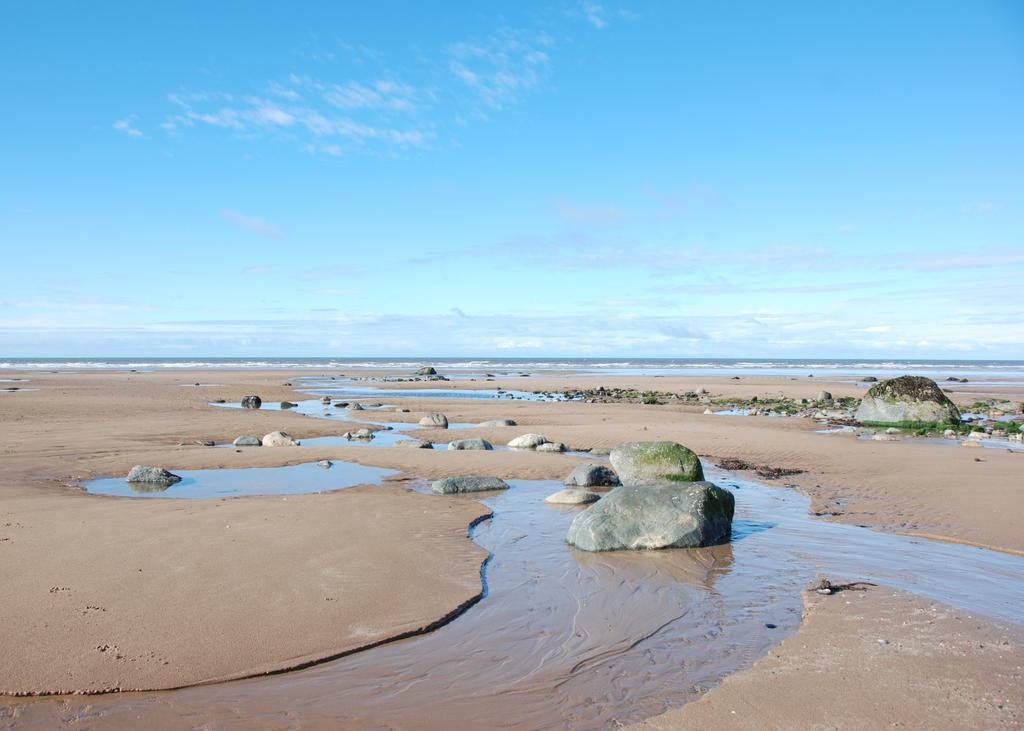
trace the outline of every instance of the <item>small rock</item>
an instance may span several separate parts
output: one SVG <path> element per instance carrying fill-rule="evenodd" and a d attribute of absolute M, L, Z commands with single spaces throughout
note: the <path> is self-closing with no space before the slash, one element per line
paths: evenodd
<path fill-rule="evenodd" d="M 372 430 L 365 428 L 362 428 L 346 432 L 342 436 L 349 441 L 356 440 L 371 440 L 375 438 L 375 434 Z"/>
<path fill-rule="evenodd" d="M 472 438 L 468 439 L 456 440 L 449 443 L 447 448 L 449 451 L 466 450 L 481 450 L 488 451 L 493 450 L 493 446 L 485 440 L 480 438 Z"/>
<path fill-rule="evenodd" d="M 255 435 L 244 435 L 236 438 L 233 442 L 233 446 L 238 447 L 258 447 L 262 446 L 262 441 L 260 437 Z"/>
<path fill-rule="evenodd" d="M 576 466 L 563 483 L 569 486 L 580 487 L 597 487 L 616 486 L 620 484 L 618 477 L 612 469 L 604 465 L 589 463 L 585 463 Z"/>
<path fill-rule="evenodd" d="M 447 418 L 444 414 L 438 413 L 430 413 L 419 420 L 419 425 L 429 427 L 447 429 L 449 423 Z"/>
<path fill-rule="evenodd" d="M 326 405 L 330 405 L 332 400 L 330 396 L 325 395 L 320 399 L 321 403 Z"/>
<path fill-rule="evenodd" d="M 266 434 L 262 439 L 262 447 L 277 447 L 300 446 L 300 442 L 294 439 L 286 433 L 281 431 L 277 431 Z"/>
<path fill-rule="evenodd" d="M 324 459 L 317 462 L 318 467 L 324 469 L 328 469 L 332 467 L 333 463 L 329 460 Z"/>
<path fill-rule="evenodd" d="M 297 404 L 286 400 L 280 403 L 280 409 L 285 410 L 297 407 Z"/>
<path fill-rule="evenodd" d="M 262 402 L 261 398 L 257 395 L 247 395 L 242 398 L 240 403 L 242 408 L 251 409 L 257 409 L 261 408 Z"/>
<path fill-rule="evenodd" d="M 501 479 L 494 477 L 465 476 L 461 477 L 451 477 L 443 478 L 432 483 L 431 490 L 437 494 L 447 494 L 477 492 L 508 489 L 509 485 Z"/>
<path fill-rule="evenodd" d="M 421 376 L 437 375 L 437 372 L 435 368 L 429 366 L 425 366 L 415 371 L 414 375 Z"/>
<path fill-rule="evenodd" d="M 833 401 L 833 397 L 831 393 L 827 391 L 823 390 L 818 393 L 817 400 L 820 401 Z"/>
<path fill-rule="evenodd" d="M 535 451 L 540 452 L 547 452 L 560 453 L 566 451 L 566 444 L 559 442 L 546 442 L 537 446 Z"/>
<path fill-rule="evenodd" d="M 535 449 L 539 446 L 548 442 L 545 436 L 533 433 L 528 433 L 515 438 L 509 441 L 507 446 L 513 449 Z"/>
<path fill-rule="evenodd" d="M 363 406 L 358 403 L 352 403 L 347 406 L 347 410 L 355 411 L 359 411 L 364 410 Z"/>
<path fill-rule="evenodd" d="M 181 477 L 162 468 L 142 465 L 135 465 L 129 472 L 125 480 L 130 483 L 142 483 L 156 485 L 168 486 L 181 481 Z"/>
<path fill-rule="evenodd" d="M 573 505 L 594 503 L 601 498 L 599 494 L 580 488 L 569 488 L 557 492 L 545 498 L 545 503 Z"/>
<path fill-rule="evenodd" d="M 411 438 L 411 439 L 396 441 L 395 446 L 407 448 L 430 449 L 434 448 L 432 443 L 428 441 L 420 439 Z"/>

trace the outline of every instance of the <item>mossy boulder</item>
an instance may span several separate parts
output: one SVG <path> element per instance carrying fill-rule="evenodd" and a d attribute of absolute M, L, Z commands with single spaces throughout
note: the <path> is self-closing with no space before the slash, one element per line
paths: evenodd
<path fill-rule="evenodd" d="M 732 493 L 709 482 L 700 481 L 687 484 L 669 483 L 654 485 L 633 485 L 618 487 L 576 517 L 569 529 L 566 539 L 570 546 L 589 551 L 631 550 L 702 547 L 726 542 L 730 538 L 735 502 Z"/>
<path fill-rule="evenodd" d="M 613 467 L 623 485 L 652 485 L 668 482 L 693 482 L 703 480 L 704 477 L 699 457 L 692 451 L 679 443 L 663 441 L 665 442 L 638 442 L 622 444 L 611 451 L 610 458 Z"/>
<path fill-rule="evenodd" d="M 913 422 L 932 423 L 959 423 L 961 419 L 960 411 L 932 379 L 919 376 L 902 376 L 877 383 L 868 390 L 855 414 L 856 420 L 867 423 L 888 424 Z"/>

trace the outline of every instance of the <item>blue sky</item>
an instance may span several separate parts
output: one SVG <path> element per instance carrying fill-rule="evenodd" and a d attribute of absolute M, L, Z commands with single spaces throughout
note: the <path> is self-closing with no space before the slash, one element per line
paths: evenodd
<path fill-rule="evenodd" d="M 567 2 L 557 3 L 303 3 L 297 7 L 252 3 L 6 3 L 0 11 L 0 72 L 6 108 L 0 120 L 0 263 L 0 355 L 133 355 L 772 356 L 1024 358 L 1024 5 L 1018 2 L 705 3 Z"/>

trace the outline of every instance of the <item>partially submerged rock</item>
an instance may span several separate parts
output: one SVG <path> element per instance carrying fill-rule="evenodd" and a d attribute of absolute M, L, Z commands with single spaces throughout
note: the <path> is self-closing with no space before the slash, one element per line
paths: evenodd
<path fill-rule="evenodd" d="M 300 446 L 300 442 L 296 440 L 286 433 L 281 431 L 276 431 L 266 434 L 262 439 L 262 447 L 277 447 Z"/>
<path fill-rule="evenodd" d="M 324 395 L 320 400 L 322 404 L 329 405 L 330 405 L 332 400 L 330 396 L 326 395 Z"/>
<path fill-rule="evenodd" d="M 160 486 L 168 486 L 181 481 L 181 477 L 163 468 L 150 466 L 139 465 L 135 465 L 129 472 L 126 478 L 126 482 Z"/>
<path fill-rule="evenodd" d="M 620 484 L 619 478 L 612 469 L 604 465 L 589 463 L 584 463 L 576 466 L 563 483 L 569 486 L 580 487 L 599 487 L 616 486 Z"/>
<path fill-rule="evenodd" d="M 865 423 L 936 422 L 959 423 L 961 419 L 960 411 L 933 380 L 918 376 L 902 376 L 875 384 L 867 392 L 855 414 L 857 420 Z"/>
<path fill-rule="evenodd" d="M 238 447 L 258 447 L 262 446 L 262 439 L 256 435 L 244 435 L 236 438 L 233 442 L 233 446 Z"/>
<path fill-rule="evenodd" d="M 513 449 L 535 449 L 539 446 L 548 442 L 547 438 L 539 434 L 532 433 L 528 433 L 515 438 L 509 441 L 507 446 Z"/>
<path fill-rule="evenodd" d="M 317 462 L 318 467 L 324 469 L 328 469 L 332 467 L 333 463 L 329 460 L 324 459 Z"/>
<path fill-rule="evenodd" d="M 449 443 L 447 449 L 451 451 L 460 450 L 483 450 L 488 451 L 493 450 L 492 444 L 481 438 L 470 438 L 468 439 L 456 440 Z"/>
<path fill-rule="evenodd" d="M 557 492 L 545 498 L 545 503 L 570 505 L 587 504 L 595 502 L 602 497 L 596 493 L 577 487 L 572 487 Z"/>
<path fill-rule="evenodd" d="M 348 411 L 349 410 L 355 411 L 364 410 L 364 408 L 361 404 L 357 403 L 351 403 L 346 407 Z"/>
<path fill-rule="evenodd" d="M 418 421 L 419 425 L 428 427 L 448 429 L 448 418 L 444 414 L 438 413 L 429 413 Z"/>
<path fill-rule="evenodd" d="M 693 482 L 703 480 L 703 472 L 700 461 L 696 454 L 679 443 L 665 442 L 638 442 L 622 444 L 611 451 L 610 458 L 613 467 L 623 485 L 650 485 L 668 482 Z"/>
<path fill-rule="evenodd" d="M 262 404 L 261 398 L 257 395 L 246 395 L 241 400 L 241 407 L 248 409 L 259 409 Z"/>
<path fill-rule="evenodd" d="M 516 426 L 517 424 L 513 419 L 499 419 L 497 420 L 491 420 L 480 423 L 478 426 L 484 428 L 512 426 Z"/>
<path fill-rule="evenodd" d="M 595 504 L 576 517 L 569 529 L 566 540 L 571 545 L 582 550 L 596 551 L 702 547 L 721 543 L 729 540 L 734 510 L 734 499 L 731 493 L 709 482 L 700 481 L 687 484 L 667 483 L 652 485 L 629 485 L 616 488 Z"/>
<path fill-rule="evenodd" d="M 432 492 L 439 494 L 446 494 L 478 492 L 509 489 L 509 485 L 499 478 L 493 477 L 471 476 L 443 478 L 432 483 L 431 488 Z"/>
<path fill-rule="evenodd" d="M 297 407 L 296 403 L 285 400 L 285 401 L 280 402 L 280 409 L 285 410 Z"/>
<path fill-rule="evenodd" d="M 411 438 L 410 439 L 402 440 L 395 442 L 395 446 L 407 448 L 430 449 L 434 448 L 432 443 L 426 440 Z"/>
<path fill-rule="evenodd" d="M 352 430 L 344 433 L 342 436 L 349 441 L 356 440 L 371 440 L 375 438 L 374 431 L 367 428 L 359 428 L 361 429 Z"/>
<path fill-rule="evenodd" d="M 559 442 L 546 442 L 535 447 L 537 452 L 549 452 L 560 453 L 566 451 L 566 444 Z"/>

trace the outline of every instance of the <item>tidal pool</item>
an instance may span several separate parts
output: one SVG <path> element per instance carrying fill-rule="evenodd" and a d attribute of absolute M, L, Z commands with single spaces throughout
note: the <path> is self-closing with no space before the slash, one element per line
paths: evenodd
<path fill-rule="evenodd" d="M 117 496 L 203 499 L 249 495 L 280 495 L 321 492 L 366 484 L 375 484 L 396 471 L 383 468 L 366 466 L 350 462 L 331 460 L 332 466 L 326 469 L 315 462 L 282 467 L 266 467 L 190 470 L 170 470 L 182 477 L 181 481 L 166 487 L 141 483 L 127 483 L 123 477 L 100 478 L 83 484 L 88 492 Z"/>
<path fill-rule="evenodd" d="M 509 491 L 478 496 L 494 511 L 494 517 L 472 529 L 472 538 L 491 553 L 483 574 L 485 597 L 452 622 L 429 634 L 389 644 L 305 670 L 249 680 L 165 692 L 8 701 L 7 718 L 17 714 L 14 726 L 45 725 L 77 717 L 106 728 L 202 724 L 225 729 L 271 729 L 309 726 L 435 728 L 613 728 L 694 700 L 729 674 L 747 667 L 800 625 L 802 591 L 819 577 L 880 582 L 953 605 L 964 611 L 1024 624 L 1024 557 L 820 521 L 808 516 L 808 498 L 706 466 L 707 477 L 734 492 L 738 503 L 732 543 L 704 549 L 589 554 L 569 548 L 563 538 L 579 508 L 545 505 L 543 498 L 563 486 L 553 481 L 511 480 Z"/>

